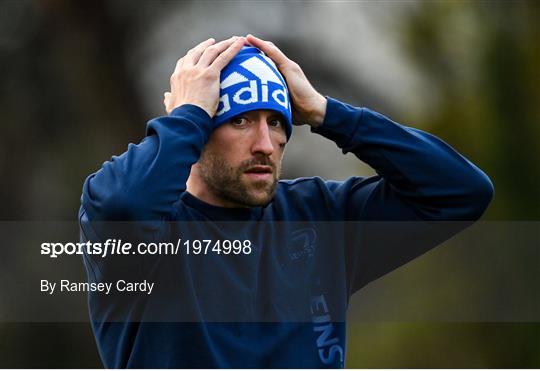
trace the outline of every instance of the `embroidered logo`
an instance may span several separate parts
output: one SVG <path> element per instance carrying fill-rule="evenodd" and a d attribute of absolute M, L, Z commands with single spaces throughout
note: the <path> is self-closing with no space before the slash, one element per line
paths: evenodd
<path fill-rule="evenodd" d="M 305 228 L 293 231 L 291 235 L 291 242 L 288 247 L 288 252 L 289 256 L 292 261 L 296 261 L 313 257 L 315 252 L 317 237 L 316 231 L 312 228 Z"/>

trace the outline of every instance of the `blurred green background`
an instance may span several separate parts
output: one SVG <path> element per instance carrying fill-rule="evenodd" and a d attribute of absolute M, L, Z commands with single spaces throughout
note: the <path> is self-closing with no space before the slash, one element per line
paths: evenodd
<path fill-rule="evenodd" d="M 540 220 L 540 2 L 534 1 L 414 1 L 377 2 L 183 1 L 136 1 L 1 0 L 0 5 L 0 128 L 0 220 L 76 220 L 83 179 L 114 154 L 122 153 L 129 143 L 141 140 L 147 120 L 163 113 L 162 96 L 176 60 L 195 44 L 209 37 L 220 39 L 250 33 L 273 41 L 292 59 L 300 64 L 318 91 L 355 105 L 371 107 L 399 122 L 431 132 L 445 140 L 483 169 L 495 183 L 496 196 L 484 219 L 491 220 Z M 540 323 L 355 322 L 350 324 L 347 367 L 391 368 L 395 367 L 540 368 Z M 0 323 L 0 367 L 101 367 L 89 324 L 44 324 Z M 342 156 L 333 144 L 311 135 L 306 128 L 297 128 L 288 146 L 284 171 L 286 178 L 314 175 L 337 178 L 373 172 L 350 156 Z"/>

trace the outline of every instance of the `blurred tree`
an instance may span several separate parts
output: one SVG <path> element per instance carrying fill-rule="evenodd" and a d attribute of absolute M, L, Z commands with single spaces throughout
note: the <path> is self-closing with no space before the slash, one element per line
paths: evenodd
<path fill-rule="evenodd" d="M 407 50 L 420 72 L 432 81 L 437 91 L 429 92 L 437 97 L 437 105 L 421 125 L 446 140 L 484 169 L 494 182 L 496 195 L 488 213 L 488 218 L 499 220 L 537 220 L 540 216 L 540 163 L 537 156 L 540 143 L 540 7 L 537 1 L 419 1 L 416 11 L 411 13 L 404 30 Z M 370 324 L 351 324 L 349 350 L 349 367 L 447 368 L 476 367 L 501 368 L 540 367 L 540 335 L 538 323 L 374 323 Z M 514 277 L 524 277 L 538 271 L 538 261 L 531 259 L 513 273 Z M 514 254 L 510 245 L 505 258 L 510 265 Z M 462 276 L 457 285 L 468 285 L 470 277 Z M 532 285 L 537 285 L 535 277 L 528 277 Z"/>
<path fill-rule="evenodd" d="M 111 2 L 100 0 L 84 2 L 62 0 L 3 1 L 0 5 L 0 70 L 2 74 L 2 86 L 0 96 L 2 131 L 0 151 L 0 170 L 2 178 L 0 185 L 0 220 L 72 220 L 76 218 L 82 184 L 85 177 L 99 165 L 98 161 L 110 158 L 112 147 L 118 153 L 122 152 L 128 141 L 132 141 L 144 134 L 144 125 L 133 125 L 144 122 L 132 80 L 128 77 L 126 65 L 126 39 L 136 23 L 136 12 L 119 13 L 110 11 Z M 0 367 L 101 367 L 89 324 L 56 323 L 1 323 Z"/>
<path fill-rule="evenodd" d="M 519 220 L 532 220 L 540 218 L 540 162 L 536 161 L 540 144 L 540 48 L 540 7 L 537 1 L 493 1 L 487 2 L 465 1 L 434 1 L 419 3 L 419 10 L 411 17 L 408 31 L 408 51 L 420 70 L 438 86 L 439 106 L 426 121 L 434 133 L 445 138 L 465 154 L 471 157 L 490 175 L 495 184 L 496 196 L 487 216 L 494 219 Z"/>
<path fill-rule="evenodd" d="M 144 126 L 133 124 L 144 122 L 132 80 L 128 77 L 126 65 L 126 40 L 136 17 L 119 16 L 110 10 L 107 1 L 78 2 L 63 0 L 41 0 L 32 4 L 27 1 L 2 2 L 2 10 L 5 14 L 22 13 L 21 19 L 29 19 L 13 26 L 3 38 L 17 40 L 18 44 L 10 48 L 2 48 L 1 68 L 3 73 L 3 88 L 0 92 L 0 101 L 3 107 L 1 161 L 2 177 L 0 219 L 70 219 L 75 218 L 80 191 L 84 177 L 97 167 L 96 159 L 106 160 L 111 156 L 111 146 L 121 153 L 129 140 L 133 140 L 143 134 Z M 17 33 L 29 25 L 32 29 L 24 34 L 24 38 L 17 37 Z"/>

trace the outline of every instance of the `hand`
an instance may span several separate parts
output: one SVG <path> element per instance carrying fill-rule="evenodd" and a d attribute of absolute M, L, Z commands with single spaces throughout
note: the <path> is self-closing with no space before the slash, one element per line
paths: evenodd
<path fill-rule="evenodd" d="M 211 118 L 215 115 L 219 102 L 220 76 L 220 72 L 241 49 L 245 41 L 243 37 L 234 37 L 217 43 L 211 38 L 199 44 L 188 52 L 185 56 L 178 60 L 176 67 L 170 79 L 171 91 L 164 93 L 164 101 L 165 109 L 168 114 L 175 108 L 185 104 L 192 104 L 198 106 L 207 112 Z"/>
<path fill-rule="evenodd" d="M 246 38 L 247 42 L 263 51 L 270 59 L 272 59 L 285 79 L 288 87 L 292 102 L 293 116 L 293 120 L 296 125 L 308 124 L 313 127 L 320 126 L 323 122 L 326 112 L 326 108 L 327 102 L 326 98 L 316 91 L 310 83 L 298 64 L 286 57 L 284 53 L 271 42 L 263 40 L 249 34 Z"/>

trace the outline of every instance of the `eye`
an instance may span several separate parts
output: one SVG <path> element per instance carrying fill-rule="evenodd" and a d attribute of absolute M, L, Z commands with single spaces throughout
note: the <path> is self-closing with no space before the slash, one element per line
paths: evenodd
<path fill-rule="evenodd" d="M 273 127 L 282 127 L 283 125 L 283 120 L 280 118 L 273 118 L 269 121 L 269 125 Z"/>
<path fill-rule="evenodd" d="M 235 126 L 239 126 L 244 125 L 247 123 L 247 119 L 245 117 L 239 116 L 237 117 L 235 117 L 230 120 L 230 123 Z"/>

